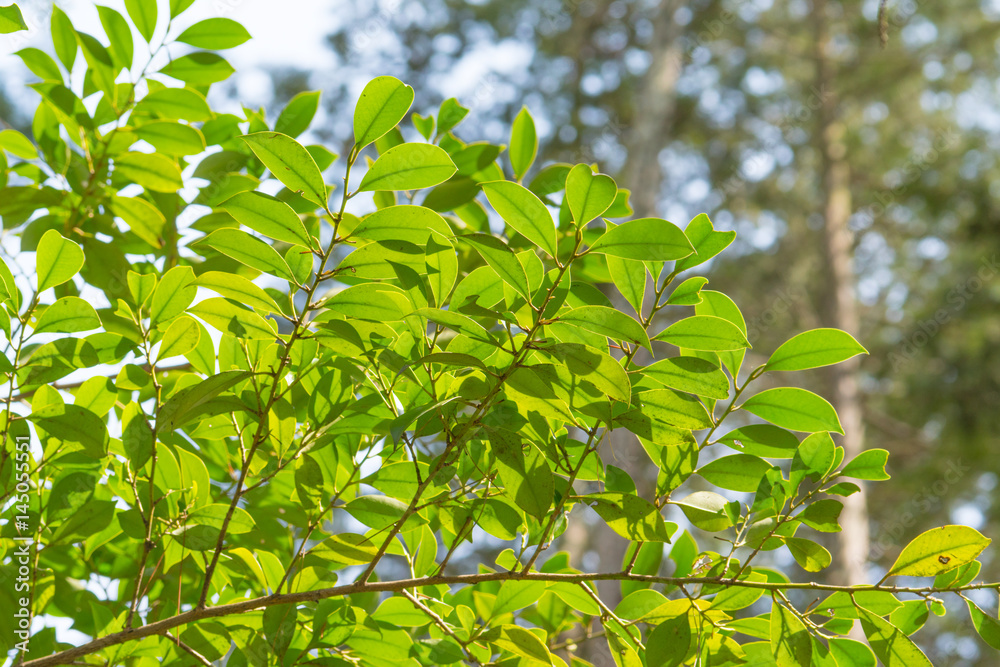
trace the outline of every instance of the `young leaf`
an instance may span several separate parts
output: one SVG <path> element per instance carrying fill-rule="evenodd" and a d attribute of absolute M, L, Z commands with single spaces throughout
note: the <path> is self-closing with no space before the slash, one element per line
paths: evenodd
<path fill-rule="evenodd" d="M 780 387 L 763 391 L 751 397 L 739 407 L 780 427 L 795 431 L 810 432 L 829 431 L 843 434 L 843 429 L 832 405 L 821 397 L 807 390 L 790 387 Z"/>
<path fill-rule="evenodd" d="M 395 127 L 404 118 L 414 99 L 414 90 L 392 76 L 380 76 L 370 81 L 365 87 L 356 105 L 353 126 L 356 146 L 359 150 L 383 136 Z"/>
<path fill-rule="evenodd" d="M 24 30 L 28 30 L 20 10 L 16 4 L 0 7 L 0 34 L 7 34 Z"/>
<path fill-rule="evenodd" d="M 840 475 L 857 479 L 877 481 L 890 479 L 885 469 L 889 453 L 883 449 L 870 449 L 861 453 L 851 461 L 841 470 Z"/>
<path fill-rule="evenodd" d="M 551 257 L 556 257 L 557 251 L 556 228 L 551 215 L 540 199 L 529 190 L 515 183 L 504 181 L 495 181 L 481 184 L 490 203 L 505 222 L 512 228 L 540 247 Z"/>
<path fill-rule="evenodd" d="M 530 113 L 526 107 L 522 108 L 515 118 L 512 127 L 509 154 L 516 181 L 520 181 L 528 170 L 533 162 L 537 153 L 538 143 L 535 125 Z"/>
<path fill-rule="evenodd" d="M 587 165 L 579 164 L 572 168 L 566 178 L 565 186 L 567 202 L 576 225 L 582 227 L 605 212 L 613 203 L 617 194 L 617 186 L 611 177 L 603 174 L 594 174 L 592 169 Z"/>
<path fill-rule="evenodd" d="M 243 192 L 227 200 L 220 206 L 238 221 L 251 229 L 271 238 L 289 243 L 310 247 L 313 243 L 300 218 L 290 206 L 277 198 L 258 192 Z"/>
<path fill-rule="evenodd" d="M 211 50 L 221 50 L 237 47 L 252 38 L 245 28 L 239 22 L 226 18 L 210 18 L 196 23 L 185 30 L 177 37 L 176 41 L 199 48 Z"/>
<path fill-rule="evenodd" d="M 696 315 L 677 322 L 655 336 L 654 339 L 664 341 L 684 349 L 711 351 L 739 350 L 751 347 L 745 336 L 738 327 L 730 322 L 719 317 Z"/>
<path fill-rule="evenodd" d="M 320 98 L 320 91 L 313 92 L 301 92 L 294 96 L 280 114 L 275 123 L 274 130 L 279 133 L 295 138 L 308 129 L 318 109 Z"/>
<path fill-rule="evenodd" d="M 50 229 L 42 237 L 38 244 L 36 253 L 36 271 L 37 289 L 39 293 L 47 289 L 67 282 L 80 271 L 84 263 L 84 254 L 79 245 L 64 238 L 58 231 Z"/>
<path fill-rule="evenodd" d="M 901 552 L 886 576 L 908 576 L 925 577 L 934 576 L 974 561 L 992 541 L 973 528 L 966 526 L 949 525 L 936 528 L 923 533 L 909 543 Z"/>
<path fill-rule="evenodd" d="M 321 173 L 313 158 L 303 146 L 290 137 L 276 132 L 259 132 L 241 137 L 249 146 L 254 153 L 279 181 L 291 190 L 298 193 L 308 200 L 323 208 L 327 205 L 327 190 Z"/>
<path fill-rule="evenodd" d="M 685 235 L 696 250 L 692 254 L 680 260 L 675 267 L 676 272 L 684 271 L 704 263 L 717 255 L 730 245 L 736 237 L 736 231 L 719 232 L 715 231 L 712 223 L 706 214 L 702 213 L 690 221 L 684 231 Z"/>
<path fill-rule="evenodd" d="M 359 192 L 384 190 L 389 191 L 414 190 L 431 187 L 447 181 L 458 169 L 446 152 L 438 146 L 430 144 L 407 143 L 390 148 L 376 160 L 365 174 L 358 189 Z"/>
<path fill-rule="evenodd" d="M 630 259 L 646 261 L 666 261 L 679 259 L 694 252 L 691 244 L 680 229 L 668 221 L 657 218 L 644 218 L 625 222 L 618 226 L 610 228 L 590 246 L 594 252 Z"/>
<path fill-rule="evenodd" d="M 793 371 L 810 369 L 835 364 L 860 354 L 867 354 L 867 350 L 862 346 L 848 333 L 835 329 L 816 329 L 798 334 L 783 344 L 772 354 L 765 367 L 766 371 Z"/>

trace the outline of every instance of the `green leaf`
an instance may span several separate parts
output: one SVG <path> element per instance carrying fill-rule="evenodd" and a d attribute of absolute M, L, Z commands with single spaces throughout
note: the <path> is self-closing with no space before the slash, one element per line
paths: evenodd
<path fill-rule="evenodd" d="M 351 235 L 374 241 L 400 240 L 419 245 L 427 245 L 433 231 L 444 237 L 452 236 L 452 232 L 440 214 L 425 207 L 409 205 L 399 205 L 383 208 L 365 217 Z"/>
<path fill-rule="evenodd" d="M 812 639 L 807 629 L 801 620 L 790 610 L 775 600 L 772 604 L 770 619 L 771 623 L 770 642 L 772 654 L 778 667 L 809 667 L 812 662 Z"/>
<path fill-rule="evenodd" d="M 579 164 L 572 168 L 566 178 L 566 199 L 575 223 L 581 227 L 606 211 L 614 202 L 617 192 L 617 186 L 611 177 L 603 174 L 595 174 L 589 165 Z"/>
<path fill-rule="evenodd" d="M 716 532 L 724 530 L 731 526 L 732 522 L 725 512 L 725 507 L 728 502 L 726 498 L 713 492 L 705 491 L 698 491 L 686 496 L 683 500 L 676 502 L 690 522 L 700 529 L 710 532 Z"/>
<path fill-rule="evenodd" d="M 489 429 L 488 434 L 491 450 L 496 458 L 498 471 L 508 495 L 519 507 L 530 515 L 540 519 L 547 516 L 553 501 L 554 489 L 554 479 L 545 457 L 533 444 L 522 441 L 518 435 L 510 431 L 498 429 Z"/>
<path fill-rule="evenodd" d="M 926 577 L 935 576 L 974 561 L 992 541 L 974 529 L 967 526 L 948 525 L 932 529 L 923 533 L 910 542 L 901 552 L 886 576 L 905 576 Z"/>
<path fill-rule="evenodd" d="M 347 288 L 337 293 L 323 304 L 328 308 L 354 318 L 379 322 L 400 320 L 412 310 L 404 293 L 398 288 L 388 284 L 367 283 Z"/>
<path fill-rule="evenodd" d="M 212 113 L 204 96 L 194 90 L 186 89 L 170 88 L 152 92 L 144 97 L 138 103 L 135 108 L 135 113 L 145 113 L 168 119 L 181 119 L 194 122 L 210 120 Z"/>
<path fill-rule="evenodd" d="M 303 146 L 290 137 L 276 132 L 259 132 L 241 137 L 249 146 L 254 153 L 280 182 L 293 191 L 321 207 L 325 207 L 327 200 L 327 190 L 320 171 L 313 158 Z"/>
<path fill-rule="evenodd" d="M 693 397 L 668 389 L 654 389 L 634 394 L 632 403 L 642 414 L 651 419 L 683 429 L 692 429 L 709 428 L 713 425 L 710 416 L 702 403 Z"/>
<path fill-rule="evenodd" d="M 199 242 L 212 248 L 248 266 L 285 279 L 295 283 L 295 279 L 290 269 L 285 261 L 272 246 L 242 231 L 229 228 L 216 230 Z"/>
<path fill-rule="evenodd" d="M 39 293 L 47 289 L 64 283 L 72 279 L 80 270 L 84 263 L 84 254 L 79 245 L 64 238 L 58 231 L 50 229 L 39 240 L 36 252 L 36 271 L 37 289 Z"/>
<path fill-rule="evenodd" d="M 782 387 L 766 390 L 754 395 L 739 407 L 780 427 L 795 431 L 810 432 L 829 431 L 843 434 L 843 429 L 832 405 L 821 397 L 807 390 L 789 387 Z"/>
<path fill-rule="evenodd" d="M 230 504 L 214 503 L 194 509 L 188 516 L 188 523 L 192 524 L 209 526 L 220 530 L 227 514 L 230 510 Z M 256 523 L 251 514 L 241 507 L 234 507 L 227 529 L 227 534 L 241 534 L 249 532 L 256 528 Z"/>
<path fill-rule="evenodd" d="M 157 412 L 157 433 L 168 433 L 182 426 L 202 414 L 211 407 L 213 401 L 221 394 L 249 377 L 251 372 L 233 370 L 220 373 L 179 391 L 170 397 Z"/>
<path fill-rule="evenodd" d="M 996 618 L 980 609 L 975 603 L 968 599 L 965 600 L 967 604 L 973 624 L 981 638 L 992 648 L 996 650 L 1000 650 L 1000 621 Z"/>
<path fill-rule="evenodd" d="M 202 274 L 195 280 L 195 285 L 209 288 L 221 295 L 232 299 L 260 311 L 276 314 L 280 314 L 280 309 L 271 296 L 261 288 L 249 280 L 237 274 L 225 272 L 210 271 Z"/>
<path fill-rule="evenodd" d="M 308 128 L 314 117 L 319 105 L 320 97 L 320 91 L 302 92 L 294 96 L 282 111 L 275 123 L 274 130 L 293 138 L 299 136 Z"/>
<path fill-rule="evenodd" d="M 157 0 L 125 0 L 125 5 L 129 15 L 139 32 L 148 43 L 152 41 L 152 37 L 156 27 L 157 21 Z"/>
<path fill-rule="evenodd" d="M 682 664 L 689 652 L 692 636 L 689 614 L 685 612 L 660 623 L 651 631 L 646 643 L 646 667 L 675 667 Z"/>
<path fill-rule="evenodd" d="M 862 346 L 849 334 L 839 329 L 816 329 L 798 334 L 783 344 L 772 354 L 765 367 L 765 371 L 793 371 L 810 369 L 835 364 L 860 354 L 867 354 L 867 350 Z"/>
<path fill-rule="evenodd" d="M 231 300 L 223 298 L 209 298 L 189 308 L 188 312 L 194 314 L 219 331 L 224 333 L 228 333 L 240 339 L 273 339 L 277 337 L 277 327 L 251 310 L 247 309 Z"/>
<path fill-rule="evenodd" d="M 530 113 L 526 107 L 522 107 L 512 125 L 509 154 L 515 177 L 519 182 L 531 166 L 537 153 L 538 143 L 535 125 Z"/>
<path fill-rule="evenodd" d="M 73 296 L 68 296 L 61 298 L 44 310 L 35 327 L 34 333 L 73 333 L 95 329 L 101 327 L 101 321 L 94 307 L 84 299 Z"/>
<path fill-rule="evenodd" d="M 431 144 L 405 143 L 386 150 L 371 166 L 365 174 L 358 189 L 359 192 L 370 191 L 394 191 L 423 189 L 437 185 L 446 181 L 454 175 L 457 168 L 447 153 L 439 147 Z"/>
<path fill-rule="evenodd" d="M 708 281 L 705 277 L 693 277 L 686 280 L 673 290 L 667 301 L 667 305 L 699 305 L 702 301 L 701 290 Z"/>
<path fill-rule="evenodd" d="M 119 68 L 131 68 L 133 61 L 133 48 L 132 33 L 126 20 L 120 13 L 108 7 L 98 6 L 99 19 L 109 39 L 111 55 Z M 61 81 L 61 77 L 57 77 L 56 81 Z"/>
<path fill-rule="evenodd" d="M 177 17 L 193 4 L 195 0 L 169 0 L 170 16 L 172 19 Z"/>
<path fill-rule="evenodd" d="M 361 523 L 371 528 L 379 530 L 387 528 L 393 525 L 403 517 L 408 507 L 407 503 L 390 497 L 378 495 L 365 495 L 354 499 L 344 506 L 345 510 Z"/>
<path fill-rule="evenodd" d="M 591 245 L 591 250 L 595 252 L 630 259 L 648 261 L 666 261 L 679 259 L 691 254 L 693 249 L 690 243 L 681 230 L 670 222 L 657 218 L 643 218 L 626 222 L 615 227 L 611 227 Z"/>
<path fill-rule="evenodd" d="M 235 70 L 223 57 L 211 52 L 202 51 L 192 53 L 173 60 L 161 69 L 161 73 L 186 83 L 198 86 L 204 86 L 223 81 L 231 76 Z"/>
<path fill-rule="evenodd" d="M 28 30 L 20 10 L 16 4 L 12 4 L 7 6 L 0 6 L 0 34 L 7 34 L 24 30 Z"/>
<path fill-rule="evenodd" d="M 440 107 L 437 120 L 438 130 L 438 137 L 448 132 L 464 119 L 470 110 L 462 106 L 452 97 L 443 101 Z"/>
<path fill-rule="evenodd" d="M 831 564 L 833 558 L 827 549 L 812 541 L 804 538 L 786 537 L 783 540 L 796 562 L 805 570 L 811 572 L 817 572 L 823 570 Z"/>
<path fill-rule="evenodd" d="M 923 652 L 903 633 L 897 628 L 875 614 L 859 606 L 858 611 L 862 626 L 871 648 L 880 661 L 887 667 L 932 667 L 932 664 Z"/>
<path fill-rule="evenodd" d="M 644 329 L 637 321 L 626 314 L 605 306 L 594 305 L 578 307 L 560 314 L 557 318 L 558 322 L 574 325 L 583 329 L 617 340 L 644 347 L 651 350 L 649 339 Z"/>
<path fill-rule="evenodd" d="M 715 231 L 712 223 L 707 215 L 702 213 L 690 221 L 684 231 L 685 235 L 693 246 L 696 252 L 679 261 L 675 267 L 675 271 L 679 272 L 684 271 L 704 263 L 714 257 L 731 244 L 736 237 L 736 231 L 719 232 Z"/>
<path fill-rule="evenodd" d="M 313 241 L 304 226 L 301 219 L 288 204 L 272 196 L 259 192 L 242 192 L 224 202 L 221 207 L 241 223 L 261 234 L 277 240 L 309 247 L 313 246 Z"/>
<path fill-rule="evenodd" d="M 178 318 L 171 323 L 164 335 L 157 356 L 158 361 L 171 357 L 184 355 L 196 348 L 201 336 L 201 329 L 195 320 L 186 316 Z"/>
<path fill-rule="evenodd" d="M 164 154 L 174 156 L 187 156 L 199 154 L 206 149 L 206 142 L 201 132 L 191 126 L 167 120 L 150 122 L 135 128 L 135 132 L 138 137 L 149 143 L 158 151 Z"/>
<path fill-rule="evenodd" d="M 20 57 L 29 70 L 44 81 L 50 81 L 58 84 L 62 84 L 62 74 L 56 62 L 46 53 L 37 49 L 29 47 L 16 52 L 16 55 Z"/>
<path fill-rule="evenodd" d="M 631 385 L 627 374 L 620 363 L 605 353 L 582 344 L 572 343 L 562 343 L 546 348 L 545 352 L 555 357 L 576 377 L 589 382 L 615 400 L 628 403 L 631 396 Z"/>
<path fill-rule="evenodd" d="M 171 269 L 160 279 L 153 293 L 150 308 L 151 320 L 154 325 L 160 322 L 169 321 L 184 311 L 191 303 L 197 294 L 197 287 L 191 284 L 196 280 L 191 266 L 179 266 Z"/>
<path fill-rule="evenodd" d="M 606 259 L 609 273 L 614 284 L 625 299 L 633 308 L 637 314 L 641 314 L 645 297 L 647 282 L 647 274 L 645 266 L 641 261 L 630 260 L 608 255 Z"/>
<path fill-rule="evenodd" d="M 539 581 L 525 581 L 509 580 L 502 583 L 496 597 L 491 614 L 491 618 L 516 611 L 534 605 L 539 600 L 546 590 L 546 583 Z"/>
<path fill-rule="evenodd" d="M 491 268 L 500 276 L 502 280 L 513 288 L 528 301 L 531 297 L 531 292 L 528 285 L 528 280 L 524 270 L 515 253 L 501 240 L 489 234 L 476 233 L 458 237 L 475 248 Z"/>
<path fill-rule="evenodd" d="M 630 493 L 608 491 L 601 493 L 593 493 L 586 496 L 584 501 L 606 522 L 609 527 L 623 537 L 636 541 L 661 542 L 670 542 L 670 535 L 676 528 L 675 524 L 665 522 L 659 510 L 649 501 Z"/>
<path fill-rule="evenodd" d="M 380 76 L 370 81 L 363 90 L 355 109 L 353 125 L 356 145 L 359 150 L 382 137 L 398 125 L 402 120 L 412 104 L 414 97 L 413 89 L 392 76 Z M 404 188 L 374 188 L 378 189 L 406 189 Z"/>
<path fill-rule="evenodd" d="M 505 222 L 513 229 L 540 247 L 551 257 L 555 257 L 557 253 L 556 228 L 551 215 L 546 207 L 534 193 L 516 183 L 504 181 L 495 181 L 481 184 L 490 203 Z"/>
<path fill-rule="evenodd" d="M 60 60 L 68 70 L 72 70 L 78 48 L 75 31 L 69 18 L 59 7 L 53 5 L 51 21 L 51 33 L 55 52 Z"/>
<path fill-rule="evenodd" d="M 722 442 L 735 449 L 751 454 L 767 458 L 791 458 L 795 455 L 799 442 L 795 435 L 785 430 L 769 424 L 753 424 L 730 431 L 716 442 Z"/>
<path fill-rule="evenodd" d="M 804 524 L 820 532 L 840 532 L 839 516 L 843 508 L 843 503 L 833 499 L 821 499 L 810 504 L 795 517 Z"/>
<path fill-rule="evenodd" d="M 184 187 L 181 173 L 174 161 L 163 155 L 133 152 L 129 152 L 118 155 L 114 158 L 114 166 L 115 174 L 119 177 L 137 184 L 149 190 L 167 193 L 175 192 Z"/>
<path fill-rule="evenodd" d="M 641 369 L 641 375 L 673 389 L 716 399 L 725 399 L 729 396 L 730 383 L 723 370 L 716 365 L 706 360 L 695 357 L 673 357 L 656 362 Z"/>
<path fill-rule="evenodd" d="M 851 639 L 838 637 L 828 639 L 830 653 L 835 659 L 838 667 L 876 667 L 877 663 L 875 656 L 870 648 L 864 643 Z"/>
<path fill-rule="evenodd" d="M 16 156 L 26 160 L 32 160 L 38 158 L 37 150 L 30 140 L 24 135 L 16 130 L 10 129 L 0 130 L 0 148 Z"/>
<path fill-rule="evenodd" d="M 382 602 L 372 615 L 374 619 L 382 623 L 387 623 L 397 627 L 422 627 L 432 622 L 432 618 L 414 605 L 411 601 L 404 597 L 394 596 L 388 598 Z"/>
<path fill-rule="evenodd" d="M 27 417 L 39 427 L 54 437 L 67 442 L 80 444 L 87 456 L 97 459 L 103 458 L 107 453 L 109 438 L 107 427 L 103 420 L 92 412 L 80 406 L 72 405 L 51 405 L 33 413 Z"/>
<path fill-rule="evenodd" d="M 887 450 L 881 449 L 870 449 L 864 451 L 849 462 L 839 473 L 842 476 L 865 480 L 878 481 L 891 479 L 885 469 L 889 454 Z"/>
<path fill-rule="evenodd" d="M 177 37 L 176 41 L 199 48 L 211 50 L 219 50 L 233 48 L 242 44 L 249 40 L 251 36 L 241 24 L 231 19 L 223 18 L 210 18 L 194 24 L 185 30 Z"/>
<path fill-rule="evenodd" d="M 717 351 L 740 350 L 751 347 L 745 336 L 736 325 L 719 317 L 700 315 L 697 315 L 680 320 L 655 336 L 654 339 L 664 341 L 683 349 L 709 351 Z"/>
<path fill-rule="evenodd" d="M 697 473 L 714 485 L 724 489 L 751 493 L 756 491 L 763 476 L 773 467 L 761 458 L 746 454 L 737 454 L 718 458 L 699 468 Z"/>

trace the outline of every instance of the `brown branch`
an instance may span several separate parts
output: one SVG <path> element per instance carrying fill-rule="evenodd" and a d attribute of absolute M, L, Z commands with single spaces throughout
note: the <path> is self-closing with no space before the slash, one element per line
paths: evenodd
<path fill-rule="evenodd" d="M 192 656 L 201 664 L 207 667 L 212 667 L 213 663 L 204 656 L 188 645 L 180 640 L 178 637 L 166 631 L 164 635 L 174 643 L 178 647 Z"/>
<path fill-rule="evenodd" d="M 198 608 L 135 628 L 111 634 L 65 651 L 24 662 L 22 667 L 46 667 L 71 663 L 76 658 L 92 654 L 104 648 L 165 633 L 173 628 L 205 619 L 223 617 L 275 606 L 304 603 L 356 594 L 382 592 L 400 592 L 406 589 L 440 585 L 472 585 L 494 581 L 521 580 L 578 584 L 590 581 L 632 581 L 650 584 L 685 585 L 710 584 L 742 587 L 772 591 L 801 590 L 856 593 L 873 591 L 916 594 L 987 589 L 1000 589 L 1000 582 L 988 583 L 972 583 L 956 588 L 933 587 L 906 587 L 879 585 L 842 586 L 809 582 L 776 583 L 772 582 L 738 581 L 713 577 L 672 577 L 632 574 L 623 572 L 570 574 L 534 572 L 525 574 L 503 571 L 449 576 L 433 576 L 391 581 L 358 582 L 324 589 L 268 596 L 221 605 Z"/>

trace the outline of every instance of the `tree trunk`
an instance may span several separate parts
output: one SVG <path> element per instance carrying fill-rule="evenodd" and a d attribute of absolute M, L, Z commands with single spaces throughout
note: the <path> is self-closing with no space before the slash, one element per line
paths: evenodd
<path fill-rule="evenodd" d="M 827 313 L 823 313 L 827 325 L 857 335 L 858 320 L 853 263 L 853 239 L 848 224 L 851 213 L 850 170 L 843 141 L 844 127 L 838 117 L 838 100 L 835 89 L 835 64 L 830 54 L 830 39 L 826 0 L 816 0 L 814 15 L 816 26 L 816 93 L 819 97 L 817 138 L 822 156 L 823 211 L 824 218 L 823 249 L 828 277 Z M 842 530 L 837 536 L 839 554 L 835 558 L 835 582 L 842 585 L 866 582 L 869 547 L 869 525 L 865 491 L 862 485 L 862 491 L 845 499 L 841 519 Z M 859 361 L 858 357 L 831 368 L 832 402 L 840 417 L 845 433 L 842 439 L 846 461 L 862 452 L 864 440 L 861 399 L 858 383 Z"/>

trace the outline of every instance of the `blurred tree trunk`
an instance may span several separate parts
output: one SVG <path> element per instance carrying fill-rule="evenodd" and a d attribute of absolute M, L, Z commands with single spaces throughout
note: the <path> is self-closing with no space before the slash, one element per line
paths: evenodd
<path fill-rule="evenodd" d="M 828 277 L 826 312 L 822 313 L 826 325 L 857 335 L 859 325 L 855 289 L 852 234 L 848 225 L 851 212 L 850 169 L 843 140 L 845 128 L 839 117 L 837 96 L 835 86 L 836 64 L 831 52 L 832 44 L 826 0 L 816 0 L 814 7 L 816 62 L 816 88 L 814 92 L 818 97 L 818 126 L 816 136 L 822 158 L 823 214 L 823 249 Z M 845 499 L 841 519 L 842 531 L 837 534 L 838 552 L 834 559 L 836 583 L 843 585 L 865 581 L 869 548 L 869 524 L 865 490 L 862 485 L 862 491 Z M 840 417 L 845 433 L 842 439 L 846 461 L 862 452 L 864 439 L 861 398 L 858 384 L 859 356 L 831 368 L 832 402 Z"/>
<path fill-rule="evenodd" d="M 668 0 L 662 3 L 655 18 L 651 52 L 651 61 L 641 86 L 637 91 L 633 103 L 635 111 L 632 125 L 625 140 L 628 158 L 619 181 L 631 190 L 631 203 L 637 217 L 656 216 L 662 181 L 662 172 L 658 157 L 670 138 L 676 99 L 676 86 L 683 64 L 682 29 L 673 18 L 680 3 L 676 0 Z"/>

